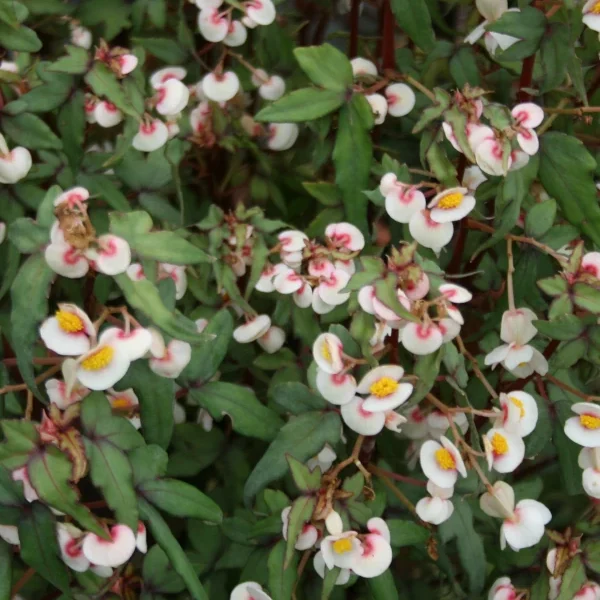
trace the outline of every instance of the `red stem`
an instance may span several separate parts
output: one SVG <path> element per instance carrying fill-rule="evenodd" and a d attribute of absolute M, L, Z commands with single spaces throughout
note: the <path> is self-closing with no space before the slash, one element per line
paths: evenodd
<path fill-rule="evenodd" d="M 395 42 L 394 38 L 395 20 L 389 0 L 384 0 L 382 12 L 382 57 L 382 70 L 394 69 L 395 65 Z"/>
<path fill-rule="evenodd" d="M 532 84 L 533 72 L 535 60 L 535 54 L 524 59 L 522 69 L 519 85 L 518 98 L 519 102 L 526 102 L 531 100 L 532 96 L 522 88 L 530 88 Z"/>
<path fill-rule="evenodd" d="M 352 58 L 356 57 L 358 53 L 358 37 L 359 15 L 360 0 L 352 0 L 351 6 L 350 17 L 350 36 L 349 57 Z"/>

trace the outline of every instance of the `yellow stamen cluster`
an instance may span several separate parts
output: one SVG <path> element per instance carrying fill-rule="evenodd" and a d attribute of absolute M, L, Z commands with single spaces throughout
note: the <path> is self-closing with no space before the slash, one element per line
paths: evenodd
<path fill-rule="evenodd" d="M 81 362 L 81 367 L 86 370 L 91 371 L 96 371 L 107 367 L 113 359 L 114 355 L 114 349 L 110 346 L 105 346 L 90 354 L 90 355 Z"/>
<path fill-rule="evenodd" d="M 600 1 L 599 1 L 595 3 L 589 11 L 588 14 L 591 14 L 600 15 Z"/>
<path fill-rule="evenodd" d="M 382 377 L 370 386 L 369 390 L 371 394 L 379 398 L 383 398 L 388 396 L 396 391 L 399 385 L 397 381 L 391 378 L 387 377 Z"/>
<path fill-rule="evenodd" d="M 328 344 L 327 343 L 323 343 L 321 349 L 321 354 L 324 359 L 331 364 L 332 360 L 332 355 Z"/>
<path fill-rule="evenodd" d="M 333 549 L 335 553 L 339 554 L 343 554 L 348 552 L 352 550 L 352 543 L 350 539 L 346 538 L 341 539 L 337 540 L 333 543 Z"/>
<path fill-rule="evenodd" d="M 55 314 L 59 327 L 64 331 L 68 333 L 76 333 L 80 332 L 84 330 L 84 323 L 80 317 L 73 313 L 61 310 L 58 310 Z"/>
<path fill-rule="evenodd" d="M 438 464 L 442 469 L 447 470 L 454 470 L 456 467 L 456 463 L 454 458 L 448 449 L 443 448 L 439 448 L 435 453 L 435 457 Z"/>
<path fill-rule="evenodd" d="M 112 408 L 118 410 L 124 410 L 129 409 L 132 405 L 131 401 L 126 397 L 119 397 L 112 400 Z"/>
<path fill-rule="evenodd" d="M 587 429 L 591 429 L 593 430 L 600 429 L 600 417 L 595 416 L 587 414 L 583 414 L 585 415 L 580 415 L 580 421 L 581 425 Z"/>
<path fill-rule="evenodd" d="M 509 449 L 508 443 L 505 437 L 498 433 L 494 433 L 491 441 L 491 445 L 495 454 L 498 455 L 503 455 L 507 453 Z"/>
<path fill-rule="evenodd" d="M 520 416 L 522 419 L 525 415 L 525 410 L 523 402 L 517 398 L 513 396 L 509 398 L 512 403 L 520 409 Z"/>
<path fill-rule="evenodd" d="M 460 192 L 449 194 L 441 199 L 436 206 L 436 208 L 440 208 L 446 210 L 452 209 L 457 207 L 461 204 L 464 197 L 465 196 L 461 193 Z"/>

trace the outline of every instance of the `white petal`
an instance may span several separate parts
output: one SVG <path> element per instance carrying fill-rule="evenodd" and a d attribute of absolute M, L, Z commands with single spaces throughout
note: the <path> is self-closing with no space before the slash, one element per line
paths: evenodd
<path fill-rule="evenodd" d="M 437 525 L 441 524 L 451 516 L 454 508 L 451 501 L 436 497 L 425 497 L 418 501 L 415 507 L 417 514 L 423 521 Z"/>
<path fill-rule="evenodd" d="M 409 223 L 412 217 L 418 212 L 422 211 L 426 206 L 426 200 L 424 194 L 420 191 L 411 187 L 395 186 L 391 192 L 385 198 L 385 208 L 388 215 L 394 220 L 401 223 Z"/>
<path fill-rule="evenodd" d="M 123 119 L 123 114 L 115 105 L 107 101 L 99 101 L 94 108 L 94 116 L 95 120 L 102 128 L 108 128 L 118 125 Z"/>
<path fill-rule="evenodd" d="M 503 158 L 503 148 L 496 139 L 485 139 L 476 147 L 475 152 L 477 163 L 484 173 L 491 175 L 502 176 L 506 175 Z M 508 169 L 512 162 L 512 158 L 508 159 Z"/>
<path fill-rule="evenodd" d="M 510 350 L 510 344 L 504 344 L 494 349 L 489 353 L 485 356 L 484 363 L 485 365 L 493 367 L 500 363 L 505 359 L 508 354 Z"/>
<path fill-rule="evenodd" d="M 249 18 L 256 23 L 260 25 L 269 25 L 275 20 L 276 12 L 275 6 L 271 0 L 251 0 L 245 3 L 246 11 Z"/>
<path fill-rule="evenodd" d="M 48 265 L 58 274 L 71 279 L 83 277 L 89 271 L 89 262 L 82 256 L 78 250 L 68 244 L 52 243 L 45 248 L 45 258 Z"/>
<path fill-rule="evenodd" d="M 240 83 L 236 74 L 230 70 L 220 75 L 210 72 L 202 79 L 202 87 L 207 98 L 216 102 L 226 102 L 232 99 L 238 92 L 240 88 Z"/>
<path fill-rule="evenodd" d="M 454 230 L 452 223 L 438 223 L 432 220 L 425 209 L 414 214 L 411 218 L 409 224 L 409 230 L 414 239 L 420 244 L 437 252 L 451 241 Z"/>
<path fill-rule="evenodd" d="M 323 333 L 318 336 L 313 344 L 312 351 L 313 357 L 319 368 L 323 371 L 332 374 L 340 373 L 344 367 L 341 355 L 343 349 L 343 345 L 340 339 L 332 333 Z"/>
<path fill-rule="evenodd" d="M 391 537 L 389 527 L 383 519 L 377 517 L 373 517 L 367 521 L 367 528 L 370 533 L 378 535 L 382 537 L 389 543 Z"/>
<path fill-rule="evenodd" d="M 350 275 L 344 271 L 335 269 L 327 279 L 322 280 L 318 287 L 319 294 L 322 300 L 326 303 L 335 306 L 342 304 L 350 297 L 350 293 L 348 292 L 343 293 L 341 292 L 347 285 L 350 279 Z"/>
<path fill-rule="evenodd" d="M 328 225 L 325 231 L 325 236 L 331 240 L 335 246 L 347 249 L 353 252 L 362 250 L 365 245 L 365 240 L 363 235 L 357 227 L 349 223 L 342 222 Z"/>
<path fill-rule="evenodd" d="M 319 292 L 319 288 L 313 289 L 312 300 L 312 308 L 315 313 L 321 315 L 326 314 L 334 310 L 335 306 L 327 303 L 323 301 Z"/>
<path fill-rule="evenodd" d="M 111 234 L 106 234 L 97 238 L 98 249 L 86 250 L 86 256 L 94 268 L 98 271 L 107 275 L 115 275 L 125 273 L 131 262 L 131 251 L 128 243 L 123 239 Z"/>
<path fill-rule="evenodd" d="M 403 346 L 410 352 L 417 355 L 426 355 L 436 351 L 443 344 L 443 335 L 439 328 L 433 323 L 426 324 L 409 322 L 404 328 L 401 335 L 401 341 Z"/>
<path fill-rule="evenodd" d="M 105 390 L 113 386 L 124 376 L 128 369 L 130 364 L 129 357 L 124 347 L 113 341 L 100 344 L 85 354 L 81 356 L 78 362 L 77 374 L 77 378 L 83 386 L 93 390 Z M 109 347 L 113 352 L 107 357 L 103 357 L 103 355 Z M 93 359 L 97 356 L 102 358 L 98 364 Z"/>
<path fill-rule="evenodd" d="M 136 56 L 131 54 L 119 55 L 118 60 L 119 66 L 121 71 L 121 75 L 126 75 L 132 72 L 136 68 L 138 64 L 138 60 Z"/>
<path fill-rule="evenodd" d="M 87 559 L 92 563 L 99 566 L 118 567 L 128 561 L 135 551 L 136 545 L 136 540 L 133 531 L 128 527 L 124 525 L 116 525 L 111 528 L 110 533 L 112 541 L 106 541 L 92 533 L 88 533 L 85 537 L 82 546 L 83 552 Z"/>
<path fill-rule="evenodd" d="M 493 494 L 486 492 L 480 498 L 480 506 L 483 512 L 490 516 L 497 518 L 511 518 L 515 507 L 515 496 L 513 488 L 505 482 L 501 481 L 497 481 L 493 486 Z"/>
<path fill-rule="evenodd" d="M 354 77 L 365 75 L 376 77 L 378 73 L 376 65 L 371 61 L 367 59 L 360 57 L 356 57 L 350 61 Z"/>
<path fill-rule="evenodd" d="M 301 308 L 308 308 L 312 303 L 313 291 L 311 287 L 308 283 L 305 283 L 299 290 L 292 295 L 294 301 L 297 306 Z"/>
<path fill-rule="evenodd" d="M 516 119 L 519 125 L 526 128 L 531 129 L 538 127 L 544 119 L 544 110 L 539 106 L 533 103 L 521 103 L 514 107 L 511 112 L 512 116 Z"/>
<path fill-rule="evenodd" d="M 362 541 L 363 547 L 361 556 L 353 563 L 352 570 L 361 577 L 368 578 L 377 577 L 386 571 L 392 563 L 392 551 L 389 542 L 381 536 L 376 534 L 369 534 L 364 537 Z"/>
<path fill-rule="evenodd" d="M 137 530 L 136 535 L 136 546 L 137 550 L 143 553 L 147 553 L 147 533 L 146 528 L 143 522 L 139 521 Z"/>
<path fill-rule="evenodd" d="M 504 361 L 504 364 L 507 369 L 511 370 L 524 363 L 528 363 L 531 359 L 533 354 L 533 349 L 530 345 L 520 346 L 512 345 Z"/>
<path fill-rule="evenodd" d="M 464 38 L 464 42 L 469 44 L 473 44 L 477 42 L 486 32 L 485 28 L 488 24 L 487 20 L 485 20 L 476 27 Z"/>
<path fill-rule="evenodd" d="M 167 142 L 169 134 L 167 126 L 159 119 L 155 119 L 148 123 L 142 121 L 138 132 L 134 137 L 132 141 L 133 148 L 143 152 L 151 152 L 160 148 Z"/>
<path fill-rule="evenodd" d="M 186 77 L 187 73 L 185 68 L 177 66 L 171 66 L 169 67 L 165 67 L 153 73 L 150 78 L 150 83 L 153 88 L 156 88 L 171 79 L 182 80 Z"/>
<path fill-rule="evenodd" d="M 463 303 L 468 302 L 472 300 L 472 294 L 464 287 L 453 284 L 442 284 L 439 288 L 440 293 L 442 293 L 450 302 L 455 303 Z"/>
<path fill-rule="evenodd" d="M 157 98 L 156 109 L 159 114 L 164 115 L 175 115 L 181 112 L 187 105 L 189 98 L 189 90 L 187 86 L 177 79 L 171 78 L 161 85 L 157 87 Z"/>
<path fill-rule="evenodd" d="M 397 83 L 388 86 L 384 92 L 387 99 L 388 107 L 388 113 L 394 117 L 401 117 L 406 115 L 411 112 L 415 105 L 416 99 L 414 92 L 408 85 L 401 83 Z"/>
<path fill-rule="evenodd" d="M 266 333 L 271 326 L 271 319 L 266 315 L 258 315 L 257 317 L 234 330 L 233 335 L 234 339 L 239 343 L 249 343 L 257 339 Z"/>
<path fill-rule="evenodd" d="M 259 94 L 263 99 L 271 101 L 277 100 L 283 96 L 286 88 L 284 80 L 280 76 L 272 75 L 266 83 L 262 83 L 259 88 Z"/>
<path fill-rule="evenodd" d="M 286 339 L 285 331 L 279 327 L 275 326 L 271 326 L 264 335 L 257 339 L 257 343 L 268 353 L 274 353 L 281 349 Z"/>
<path fill-rule="evenodd" d="M 0 525 L 0 538 L 9 544 L 14 545 L 20 545 L 20 540 L 17 526 L 4 525 Z"/>
<path fill-rule="evenodd" d="M 114 339 L 124 350 L 127 354 L 131 362 L 141 358 L 149 352 L 153 339 L 151 330 L 143 328 L 134 328 L 129 333 L 119 328 L 111 328 L 102 332 L 100 339 L 101 343 Z"/>
<path fill-rule="evenodd" d="M 269 125 L 268 132 L 269 130 L 267 145 L 269 149 L 276 151 L 284 151 L 289 149 L 293 146 L 299 135 L 299 129 L 297 124 L 293 123 L 275 123 Z"/>
<path fill-rule="evenodd" d="M 508 7 L 507 0 L 476 0 L 476 6 L 482 16 L 486 19 L 492 21 L 499 19 L 502 14 L 507 11 Z"/>
<path fill-rule="evenodd" d="M 374 116 L 374 124 L 377 125 L 382 124 L 385 120 L 388 110 L 388 104 L 386 98 L 380 94 L 374 93 L 376 94 L 369 94 L 365 96 L 366 100 L 368 101 Z"/>
<path fill-rule="evenodd" d="M 201 34 L 208 42 L 219 42 L 224 40 L 228 33 L 229 27 L 228 22 L 226 17 L 221 15 L 218 8 L 205 8 L 207 9 L 202 9 L 198 15 L 198 27 Z"/>
<path fill-rule="evenodd" d="M 316 386 L 320 394 L 331 403 L 335 405 L 343 405 L 349 402 L 354 398 L 356 391 L 356 380 L 349 374 L 331 374 L 318 368 L 316 378 Z"/>
<path fill-rule="evenodd" d="M 164 356 L 160 358 L 150 358 L 149 363 L 150 369 L 154 372 L 164 377 L 174 379 L 178 377 L 189 362 L 191 358 L 191 347 L 189 343 L 178 340 L 171 340 L 167 346 Z"/>
<path fill-rule="evenodd" d="M 246 40 L 248 35 L 246 27 L 241 23 L 243 22 L 235 20 L 230 23 L 227 35 L 223 40 L 224 44 L 230 47 L 238 47 L 244 44 Z"/>
<path fill-rule="evenodd" d="M 67 524 L 57 523 L 57 537 L 62 559 L 68 567 L 77 572 L 84 572 L 88 570 L 90 566 L 90 562 L 85 556 L 79 543 L 82 532 L 77 528 Z"/>
<path fill-rule="evenodd" d="M 525 446 L 521 437 L 517 434 L 509 432 L 502 428 L 491 428 L 485 435 L 493 451 L 493 468 L 500 473 L 511 473 L 522 463 L 525 452 Z M 499 453 L 494 445 L 494 439 L 497 439 L 503 452 Z"/>
<path fill-rule="evenodd" d="M 333 509 L 328 515 L 325 520 L 325 525 L 330 535 L 338 535 L 342 534 L 343 530 L 343 522 L 338 512 Z"/>
<path fill-rule="evenodd" d="M 313 561 L 313 565 L 317 573 L 321 578 L 325 578 L 325 571 L 326 567 L 321 550 L 315 554 Z M 345 585 L 348 581 L 350 577 L 350 569 L 341 569 L 337 579 L 335 585 Z"/>
<path fill-rule="evenodd" d="M 341 407 L 341 412 L 342 418 L 347 426 L 354 431 L 362 435 L 375 435 L 383 429 L 385 422 L 385 412 L 376 412 L 374 413 L 363 410 L 364 401 L 357 396 L 352 400 Z"/>

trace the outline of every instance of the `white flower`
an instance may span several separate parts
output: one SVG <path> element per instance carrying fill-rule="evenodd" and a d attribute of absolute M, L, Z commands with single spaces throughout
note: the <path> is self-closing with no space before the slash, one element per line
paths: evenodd
<path fill-rule="evenodd" d="M 337 456 L 335 452 L 328 443 L 324 445 L 324 446 L 317 456 L 310 459 L 306 462 L 306 466 L 312 471 L 316 468 L 320 468 L 321 472 L 324 473 L 330 469 Z"/>
<path fill-rule="evenodd" d="M 315 570 L 320 577 L 324 579 L 326 569 L 329 570 L 326 567 L 322 552 L 318 551 L 315 555 L 313 561 L 313 565 Z M 350 569 L 341 569 L 334 585 L 345 585 L 349 581 L 351 573 Z"/>
<path fill-rule="evenodd" d="M 462 182 L 462 186 L 467 188 L 470 194 L 474 194 L 476 190 L 483 182 L 487 181 L 487 177 L 483 173 L 480 167 L 476 165 L 471 166 L 466 168 L 463 177 Z"/>
<path fill-rule="evenodd" d="M 63 303 L 58 305 L 58 309 L 53 317 L 48 318 L 41 324 L 39 333 L 46 347 L 62 356 L 78 356 L 88 351 L 96 335 L 94 325 L 86 313 L 75 305 Z"/>
<path fill-rule="evenodd" d="M 323 333 L 318 336 L 313 344 L 312 351 L 313 357 L 319 368 L 326 373 L 337 374 L 343 370 L 344 366 L 342 355 L 343 351 L 343 346 L 342 342 L 336 335 L 329 333 Z"/>
<path fill-rule="evenodd" d="M 370 533 L 363 536 L 362 540 L 362 552 L 356 559 L 351 568 L 354 573 L 361 577 L 367 578 L 371 578 L 379 576 L 387 570 L 391 564 L 392 560 L 392 552 L 390 544 L 390 532 L 386 523 L 380 518 L 371 518 L 367 523 L 367 528 Z"/>
<path fill-rule="evenodd" d="M 286 87 L 284 79 L 277 75 L 273 75 L 269 76 L 263 69 L 258 69 L 251 79 L 253 84 L 258 87 L 259 94 L 263 99 L 273 101 L 277 100 L 284 95 Z"/>
<path fill-rule="evenodd" d="M 371 412 L 386 412 L 394 409 L 406 402 L 413 390 L 413 385 L 409 383 L 401 383 L 400 381 L 404 374 L 404 369 L 396 365 L 383 365 L 375 368 L 368 372 L 362 379 L 357 388 L 357 392 L 362 395 L 369 394 L 362 406 L 364 410 Z"/>
<path fill-rule="evenodd" d="M 132 144 L 135 149 L 144 152 L 151 152 L 164 146 L 168 139 L 169 134 L 167 126 L 159 119 L 154 119 L 148 122 L 142 121 L 137 134 L 133 137 Z"/>
<path fill-rule="evenodd" d="M 578 461 L 579 466 L 583 469 L 582 482 L 585 493 L 596 499 L 600 499 L 600 446 L 593 448 L 582 448 L 579 454 Z"/>
<path fill-rule="evenodd" d="M 583 255 L 580 268 L 580 272 L 588 273 L 599 279 L 600 279 L 600 252 L 590 252 Z"/>
<path fill-rule="evenodd" d="M 224 44 L 231 47 L 237 47 L 243 45 L 247 39 L 248 33 L 246 28 L 242 22 L 237 20 L 234 20 L 230 22 L 227 35 L 223 40 Z"/>
<path fill-rule="evenodd" d="M 32 165 L 32 159 L 29 150 L 23 147 L 16 147 L 10 151 L 3 135 L 0 133 L 0 184 L 13 184 L 26 177 Z"/>
<path fill-rule="evenodd" d="M 595 582 L 589 581 L 585 583 L 575 595 L 572 600 L 600 600 L 600 584 Z"/>
<path fill-rule="evenodd" d="M 56 379 L 50 379 L 45 382 L 46 391 L 51 403 L 55 404 L 62 410 L 66 409 L 70 405 L 80 401 L 90 393 L 90 390 L 80 385 L 76 381 L 69 393 L 67 389 L 67 384 L 63 381 Z"/>
<path fill-rule="evenodd" d="M 574 403 L 570 409 L 579 416 L 569 418 L 565 423 L 564 430 L 567 437 L 579 445 L 590 448 L 600 447 L 600 406 L 596 404 L 588 402 Z"/>
<path fill-rule="evenodd" d="M 429 480 L 426 487 L 431 497 L 426 497 L 419 500 L 415 507 L 417 514 L 423 521 L 437 525 L 441 524 L 450 518 L 455 508 L 450 500 L 454 492 L 454 487 L 444 488 L 438 486 Z"/>
<path fill-rule="evenodd" d="M 350 296 L 350 292 L 342 292 L 349 282 L 351 277 L 346 271 L 339 269 L 334 269 L 327 278 L 322 278 L 316 290 L 319 295 L 321 300 L 327 304 L 333 306 L 337 306 L 342 304 L 347 301 Z"/>
<path fill-rule="evenodd" d="M 385 189 L 385 208 L 388 215 L 394 220 L 400 223 L 409 223 L 413 215 L 425 209 L 426 205 L 426 200 L 424 194 L 413 186 L 397 181 L 395 175 L 390 173 L 385 176 L 380 185 L 380 190 Z M 396 180 L 392 185 L 390 174 Z M 389 178 L 384 182 L 386 177 Z"/>
<path fill-rule="evenodd" d="M 248 581 L 240 584 L 235 587 L 231 593 L 230 600 L 272 600 L 270 596 L 264 592 L 261 585 L 255 582 Z"/>
<path fill-rule="evenodd" d="M 365 97 L 371 107 L 374 117 L 374 124 L 377 125 L 382 124 L 385 120 L 388 110 L 388 104 L 386 98 L 382 95 L 377 93 L 365 95 Z"/>
<path fill-rule="evenodd" d="M 482 127 L 483 136 L 479 138 L 475 138 L 476 142 L 471 142 L 476 159 L 477 164 L 485 174 L 499 176 L 505 176 L 512 167 L 513 158 L 512 153 L 507 157 L 505 157 L 503 144 L 492 131 L 486 135 L 485 132 L 490 128 Z"/>
<path fill-rule="evenodd" d="M 276 326 L 271 326 L 263 335 L 256 340 L 264 351 L 270 354 L 274 353 L 281 349 L 286 339 L 285 331 L 281 328 Z"/>
<path fill-rule="evenodd" d="M 403 83 L 395 83 L 387 87 L 384 92 L 387 100 L 389 115 L 395 117 L 401 117 L 407 115 L 414 107 L 416 100 L 413 90 L 407 85 Z"/>
<path fill-rule="evenodd" d="M 177 115 L 187 106 L 189 98 L 189 90 L 187 86 L 177 79 L 171 78 L 156 87 L 157 92 L 156 99 L 156 109 L 159 114 L 168 116 Z"/>
<path fill-rule="evenodd" d="M 119 124 L 123 119 L 123 113 L 112 103 L 108 101 L 100 101 L 95 104 L 94 111 L 94 122 L 104 128 L 110 128 Z"/>
<path fill-rule="evenodd" d="M 236 328 L 233 333 L 234 339 L 239 343 L 250 343 L 265 335 L 271 326 L 271 319 L 266 315 L 257 315 L 256 317 L 244 324 Z"/>
<path fill-rule="evenodd" d="M 26 466 L 18 469 L 13 470 L 11 473 L 11 478 L 15 481 L 21 481 L 23 485 L 23 494 L 26 501 L 31 503 L 39 499 L 39 497 L 36 491 L 31 484 Z"/>
<path fill-rule="evenodd" d="M 516 122 L 516 126 L 518 131 L 517 140 L 521 149 L 529 155 L 535 155 L 539 149 L 539 141 L 534 128 L 540 125 L 544 118 L 544 112 L 542 108 L 533 103 L 523 103 L 514 107 L 511 113 Z"/>
<path fill-rule="evenodd" d="M 86 28 L 82 26 L 76 26 L 71 28 L 71 43 L 76 46 L 83 48 L 87 50 L 91 48 L 92 44 L 92 35 L 91 31 Z"/>
<path fill-rule="evenodd" d="M 130 73 L 137 67 L 138 61 L 137 57 L 132 54 L 123 54 L 116 57 L 118 63 L 121 77 Z"/>
<path fill-rule="evenodd" d="M 523 440 L 518 434 L 509 432 L 502 428 L 493 428 L 483 435 L 483 440 L 489 470 L 493 469 L 500 473 L 511 473 L 520 465 L 523 460 L 525 451 L 525 446 Z"/>
<path fill-rule="evenodd" d="M 299 129 L 297 124 L 293 123 L 273 123 L 268 126 L 267 146 L 270 150 L 277 151 L 284 151 L 289 149 L 293 146 L 297 139 L 299 134 Z"/>
<path fill-rule="evenodd" d="M 0 525 L 0 538 L 3 539 L 6 543 L 17 546 L 20 545 L 20 541 L 18 529 L 16 526 L 6 525 Z"/>
<path fill-rule="evenodd" d="M 451 222 L 438 223 L 432 219 L 429 210 L 419 210 L 412 215 L 409 222 L 409 230 L 413 238 L 421 245 L 432 250 L 437 253 L 452 240 L 454 229 Z"/>
<path fill-rule="evenodd" d="M 357 433 L 370 436 L 378 434 L 384 427 L 386 422 L 386 413 L 381 411 L 377 412 L 371 412 L 364 409 L 365 400 L 356 395 L 351 401 L 343 405 L 340 410 L 343 421 L 348 427 Z"/>
<path fill-rule="evenodd" d="M 143 553 L 147 553 L 147 531 L 145 526 L 142 521 L 138 521 L 138 525 L 136 535 L 136 546 L 137 550 Z"/>
<path fill-rule="evenodd" d="M 591 29 L 595 31 L 600 32 L 600 0 L 589 0 L 583 5 L 582 9 L 583 15 L 582 20 L 585 25 Z"/>
<path fill-rule="evenodd" d="M 77 572 L 84 572 L 88 570 L 90 566 L 90 562 L 83 552 L 81 547 L 81 543 L 84 533 L 76 527 L 68 523 L 57 523 L 57 538 L 62 560 L 69 568 Z"/>
<path fill-rule="evenodd" d="M 275 6 L 271 0 L 250 0 L 244 3 L 247 16 L 256 24 L 265 26 L 271 24 L 275 20 L 276 14 Z"/>
<path fill-rule="evenodd" d="M 317 367 L 316 382 L 316 386 L 320 394 L 327 400 L 333 404 L 340 406 L 346 404 L 352 400 L 356 393 L 357 387 L 355 378 L 351 375 L 347 373 L 343 373 L 331 374 Z"/>
<path fill-rule="evenodd" d="M 464 40 L 467 43 L 473 44 L 483 36 L 486 47 L 490 54 L 494 55 L 498 47 L 505 50 L 520 40 L 515 37 L 503 34 L 492 32 L 486 32 L 485 27 L 489 24 L 499 19 L 506 11 L 515 12 L 519 12 L 519 9 L 508 9 L 508 5 L 507 0 L 476 0 L 476 4 L 479 11 L 485 20 L 472 31 Z"/>
<path fill-rule="evenodd" d="M 350 61 L 354 77 L 356 78 L 360 76 L 367 76 L 376 77 L 378 73 L 376 65 L 371 61 L 367 59 L 360 57 L 356 57 Z"/>
<path fill-rule="evenodd" d="M 228 33 L 229 29 L 229 24 L 226 16 L 220 13 L 218 8 L 207 7 L 201 10 L 198 15 L 198 27 L 201 34 L 208 42 L 219 42 L 224 40 Z"/>
<path fill-rule="evenodd" d="M 501 577 L 494 582 L 488 594 L 488 600 L 516 600 L 517 597 L 517 593 L 509 577 Z"/>
<path fill-rule="evenodd" d="M 168 67 L 165 67 L 154 72 L 150 78 L 150 83 L 153 88 L 157 89 L 171 79 L 182 81 L 186 76 L 187 72 L 185 68 L 177 66 L 172 66 Z"/>
<path fill-rule="evenodd" d="M 240 83 L 236 74 L 232 71 L 228 71 L 221 74 L 210 72 L 202 79 L 202 88 L 206 97 L 210 100 L 217 102 L 226 102 L 232 99 L 238 92 L 240 88 Z"/>
<path fill-rule="evenodd" d="M 131 388 L 121 391 L 117 391 L 111 388 L 112 389 L 107 390 L 106 397 L 110 404 L 113 410 L 126 416 L 134 412 L 133 416 L 129 416 L 127 417 L 130 423 L 137 429 L 141 429 L 141 421 L 139 416 L 135 413 L 139 406 L 139 401 L 133 389 Z"/>
<path fill-rule="evenodd" d="M 307 550 L 313 547 L 317 541 L 319 536 L 318 530 L 310 522 L 306 522 L 298 536 L 295 545 L 295 549 L 301 551 Z M 288 536 L 289 517 L 292 507 L 288 506 L 281 511 L 282 527 L 282 533 L 284 540 L 287 540 Z"/>
<path fill-rule="evenodd" d="M 420 461 L 421 467 L 425 475 L 436 485 L 443 488 L 449 488 L 454 486 L 458 478 L 459 473 L 463 477 L 467 476 L 466 468 L 460 453 L 454 444 L 444 436 L 440 436 L 440 443 L 432 440 L 427 441 L 421 446 L 420 455 Z"/>
<path fill-rule="evenodd" d="M 295 252 L 303 250 L 306 244 L 309 240 L 308 236 L 302 232 L 293 230 L 287 230 L 278 234 L 278 238 L 282 251 L 287 252 Z"/>
<path fill-rule="evenodd" d="M 416 355 L 426 355 L 434 352 L 442 346 L 443 340 L 443 332 L 434 322 L 420 323 L 408 322 L 402 330 L 401 335 L 401 343 L 408 351 Z"/>
<path fill-rule="evenodd" d="M 511 486 L 504 482 L 499 481 L 494 484 L 492 494 L 485 492 L 480 499 L 481 509 L 490 516 L 503 519 L 500 538 L 501 549 L 505 548 L 507 544 L 515 551 L 536 545 L 544 535 L 546 524 L 550 522 L 552 516 L 549 510 L 540 502 L 528 499 L 522 500 L 515 505 L 514 491 Z"/>
<path fill-rule="evenodd" d="M 136 538 L 134 533 L 127 525 L 117 524 L 110 529 L 110 541 L 101 538 L 95 534 L 91 533 L 86 534 L 82 546 L 83 553 L 88 560 L 95 565 L 107 567 L 116 567 L 120 566 L 129 560 L 133 554 L 136 548 Z"/>
<path fill-rule="evenodd" d="M 334 567 L 347 568 L 351 569 L 356 561 L 362 554 L 362 545 L 355 531 L 348 531 L 326 536 L 322 541 L 320 547 L 324 562 L 328 569 L 333 569 Z"/>
<path fill-rule="evenodd" d="M 513 391 L 508 394 L 501 393 L 499 399 L 502 410 L 501 423 L 507 431 L 513 431 L 521 437 L 526 437 L 534 430 L 537 423 L 538 415 L 538 408 L 535 399 L 529 394 L 523 391 Z"/>
<path fill-rule="evenodd" d="M 450 188 L 436 195 L 431 201 L 428 206 L 430 210 L 430 219 L 438 223 L 445 223 L 460 220 L 469 214 L 474 208 L 476 203 L 475 198 L 468 193 L 468 189 L 463 187 Z"/>
<path fill-rule="evenodd" d="M 344 249 L 350 252 L 361 251 L 365 245 L 365 240 L 363 235 L 357 227 L 349 223 L 342 222 L 340 223 L 333 223 L 327 226 L 325 230 L 325 235 L 337 248 Z"/>
<path fill-rule="evenodd" d="M 167 345 L 162 356 L 154 357 L 149 360 L 149 366 L 152 371 L 163 377 L 174 379 L 178 377 L 185 368 L 191 359 L 191 348 L 190 344 L 184 341 L 176 340 L 171 340 Z"/>

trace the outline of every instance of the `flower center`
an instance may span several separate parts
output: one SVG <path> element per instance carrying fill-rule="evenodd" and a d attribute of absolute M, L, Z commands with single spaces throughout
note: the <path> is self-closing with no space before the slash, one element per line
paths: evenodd
<path fill-rule="evenodd" d="M 522 362 L 518 364 L 518 367 L 521 368 L 526 367 L 528 364 L 528 362 Z"/>
<path fill-rule="evenodd" d="M 600 1 L 599 1 L 594 4 L 589 12 L 589 13 L 597 15 L 600 15 Z"/>
<path fill-rule="evenodd" d="M 600 429 L 600 417 L 595 416 L 593 415 L 585 414 L 580 416 L 580 422 L 583 427 L 587 429 L 591 429 L 593 430 Z"/>
<path fill-rule="evenodd" d="M 59 326 L 62 330 L 68 333 L 76 333 L 80 332 L 84 330 L 84 324 L 81 318 L 75 314 L 62 310 L 58 310 L 55 315 Z"/>
<path fill-rule="evenodd" d="M 338 554 L 344 554 L 348 552 L 352 549 L 352 544 L 351 540 L 347 538 L 343 538 L 338 540 L 333 543 L 333 550 Z"/>
<path fill-rule="evenodd" d="M 525 409 L 522 401 L 515 397 L 509 397 L 510 401 L 516 406 L 520 409 L 520 418 L 523 418 L 525 415 Z"/>
<path fill-rule="evenodd" d="M 456 467 L 456 463 L 454 458 L 450 451 L 445 448 L 439 448 L 435 453 L 435 457 L 438 464 L 442 469 L 447 470 L 454 470 Z"/>
<path fill-rule="evenodd" d="M 88 371 L 96 371 L 104 368 L 110 364 L 114 356 L 114 349 L 110 346 L 105 346 L 90 354 L 90 355 L 81 362 L 82 368 Z"/>
<path fill-rule="evenodd" d="M 111 403 L 113 409 L 121 410 L 125 410 L 130 408 L 133 405 L 127 397 L 120 397 L 113 399 Z"/>
<path fill-rule="evenodd" d="M 369 390 L 371 394 L 379 398 L 383 398 L 390 395 L 397 390 L 398 386 L 398 382 L 393 379 L 389 377 L 383 377 L 377 381 L 370 386 Z"/>
<path fill-rule="evenodd" d="M 492 438 L 491 443 L 495 455 L 503 455 L 508 452 L 509 448 L 506 438 L 499 433 L 495 433 Z"/>
<path fill-rule="evenodd" d="M 331 364 L 332 360 L 332 355 L 329 347 L 327 343 L 324 343 L 321 348 L 321 354 L 324 359 Z"/>
<path fill-rule="evenodd" d="M 458 207 L 461 203 L 464 197 L 463 193 L 456 192 L 443 197 L 437 204 L 436 208 L 440 208 L 446 210 L 452 209 Z"/>

